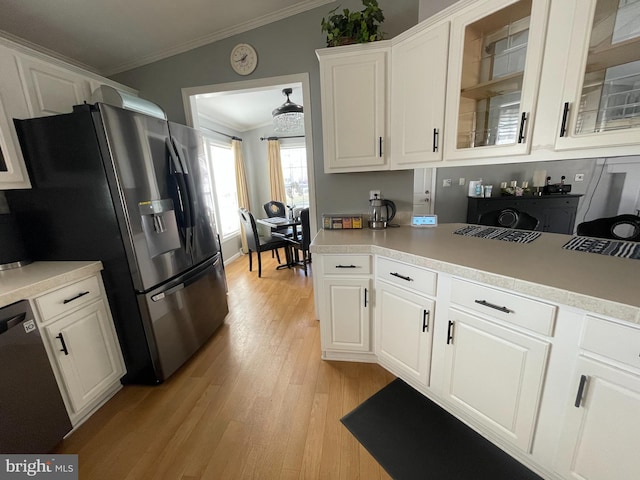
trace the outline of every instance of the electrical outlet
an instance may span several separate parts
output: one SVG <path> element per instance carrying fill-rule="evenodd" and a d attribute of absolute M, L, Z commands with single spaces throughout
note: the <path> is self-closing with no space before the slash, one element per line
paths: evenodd
<path fill-rule="evenodd" d="M 451 187 L 452 183 L 452 180 L 450 179 L 443 179 L 443 187 Z"/>
<path fill-rule="evenodd" d="M 377 198 L 381 198 L 381 191 L 379 190 L 370 190 L 370 194 L 369 198 L 370 200 L 376 198 L 376 196 L 377 194 Z"/>
<path fill-rule="evenodd" d="M 460 186 L 464 186 L 466 181 L 466 179 L 464 178 L 460 178 L 459 181 L 458 185 Z"/>
<path fill-rule="evenodd" d="M 579 182 L 585 181 L 584 180 L 584 174 L 582 174 L 578 173 L 580 174 L 575 174 L 574 181 Z"/>

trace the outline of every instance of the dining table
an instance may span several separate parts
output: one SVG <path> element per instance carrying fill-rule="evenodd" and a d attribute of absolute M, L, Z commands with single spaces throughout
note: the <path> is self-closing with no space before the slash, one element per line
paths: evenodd
<path fill-rule="evenodd" d="M 269 217 L 267 218 L 256 218 L 256 222 L 270 228 L 272 237 L 273 236 L 281 237 L 294 243 L 299 241 L 299 232 L 298 228 L 301 224 L 300 220 L 283 217 Z M 291 268 L 297 266 L 303 266 L 303 265 L 299 258 L 297 249 L 292 248 L 293 244 L 290 248 L 285 249 L 286 263 L 276 266 L 277 269 Z M 291 228 L 291 232 L 286 234 L 277 232 L 276 229 Z"/>

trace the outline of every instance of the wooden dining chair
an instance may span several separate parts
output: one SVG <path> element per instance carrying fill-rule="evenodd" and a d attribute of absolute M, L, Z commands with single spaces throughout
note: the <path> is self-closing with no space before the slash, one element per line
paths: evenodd
<path fill-rule="evenodd" d="M 238 210 L 240 219 L 245 231 L 245 235 L 247 243 L 249 258 L 249 270 L 252 271 L 252 256 L 253 252 L 257 252 L 258 264 L 258 276 L 261 277 L 261 272 L 262 268 L 261 261 L 261 252 L 268 251 L 275 251 L 278 263 L 280 263 L 280 257 L 278 251 L 279 248 L 288 248 L 289 244 L 286 240 L 280 237 L 261 237 L 258 232 L 256 223 L 253 214 L 247 210 L 241 208 Z"/>

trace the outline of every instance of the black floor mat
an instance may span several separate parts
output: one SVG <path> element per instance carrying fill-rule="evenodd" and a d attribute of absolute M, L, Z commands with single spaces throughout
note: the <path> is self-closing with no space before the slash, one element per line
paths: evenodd
<path fill-rule="evenodd" d="M 542 480 L 537 475 L 401 380 L 397 378 L 340 420 L 346 427 L 395 480 Z"/>

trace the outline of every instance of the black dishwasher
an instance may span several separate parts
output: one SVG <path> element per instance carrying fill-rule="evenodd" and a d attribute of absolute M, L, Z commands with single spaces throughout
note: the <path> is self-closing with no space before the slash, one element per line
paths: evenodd
<path fill-rule="evenodd" d="M 72 428 L 62 397 L 32 312 L 28 301 L 19 301 L 0 309 L 0 453 L 27 453 L 36 454 L 49 453 L 56 445 Z"/>

